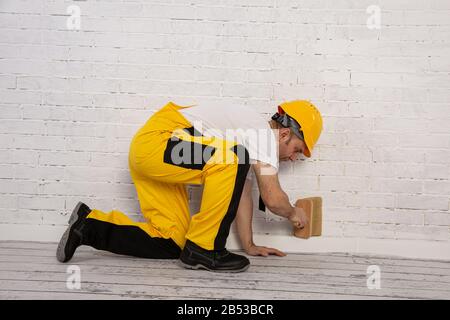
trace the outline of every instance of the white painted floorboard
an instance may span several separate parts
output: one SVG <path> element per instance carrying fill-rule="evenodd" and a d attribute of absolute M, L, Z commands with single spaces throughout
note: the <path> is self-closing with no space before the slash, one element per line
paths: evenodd
<path fill-rule="evenodd" d="M 189 270 L 182 268 L 176 260 L 153 260 L 122 256 L 83 247 L 78 249 L 73 259 L 67 264 L 58 263 L 55 257 L 56 243 L 6 241 L 0 241 L 0 299 L 256 299 L 450 299 L 450 261 L 416 260 L 392 257 L 352 255 L 348 254 L 290 254 L 286 257 L 250 257 L 251 265 L 247 272 L 234 274 Z M 380 266 L 381 273 L 381 289 L 367 289 L 367 268 L 372 265 Z M 67 289 L 67 268 L 74 265 L 79 267 L 81 272 L 81 289 Z"/>

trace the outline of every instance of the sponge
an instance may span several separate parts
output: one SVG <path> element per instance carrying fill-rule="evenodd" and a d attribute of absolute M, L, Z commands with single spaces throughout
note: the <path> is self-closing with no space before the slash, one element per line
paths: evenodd
<path fill-rule="evenodd" d="M 301 238 L 307 239 L 312 236 L 322 236 L 322 197 L 310 197 L 297 200 L 294 206 L 303 208 L 309 221 L 303 228 L 294 228 L 294 236 Z"/>
<path fill-rule="evenodd" d="M 312 225 L 312 236 L 321 236 L 322 234 L 322 198 L 320 197 L 308 197 L 310 198 L 305 198 L 302 200 L 312 200 L 313 202 Z"/>
<path fill-rule="evenodd" d="M 305 212 L 308 222 L 303 228 L 300 228 L 294 227 L 294 236 L 305 239 L 307 239 L 312 236 L 313 216 L 313 201 L 311 200 L 299 199 L 295 204 L 296 207 L 304 208 L 303 209 Z"/>

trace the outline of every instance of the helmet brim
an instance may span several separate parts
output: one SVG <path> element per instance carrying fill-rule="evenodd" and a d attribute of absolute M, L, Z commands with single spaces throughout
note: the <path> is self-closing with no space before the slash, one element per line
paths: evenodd
<path fill-rule="evenodd" d="M 311 154 L 308 148 L 306 147 L 303 153 L 307 158 L 310 158 L 311 156 Z"/>

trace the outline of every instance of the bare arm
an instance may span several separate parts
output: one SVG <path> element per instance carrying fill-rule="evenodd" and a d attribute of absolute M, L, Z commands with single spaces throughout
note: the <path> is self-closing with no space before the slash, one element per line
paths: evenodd
<path fill-rule="evenodd" d="M 254 246 L 253 240 L 252 233 L 253 235 L 252 228 L 253 204 L 251 192 L 251 181 L 246 179 L 244 186 L 237 213 L 236 220 L 236 225 L 240 240 L 243 248 L 247 251 L 249 247 Z"/>
<path fill-rule="evenodd" d="M 282 189 L 279 182 L 278 175 L 276 172 L 269 172 L 269 165 L 259 162 L 254 165 L 255 175 L 257 179 L 261 197 L 264 203 L 274 214 L 287 218 L 294 213 L 294 207 L 290 204 L 289 199 L 287 195 Z"/>
<path fill-rule="evenodd" d="M 236 225 L 240 240 L 242 246 L 247 253 L 247 254 L 256 256 L 258 255 L 267 256 L 271 254 L 282 256 L 286 254 L 276 249 L 260 246 L 256 246 L 253 241 L 252 221 L 253 211 L 253 203 L 251 190 L 252 186 L 250 180 L 246 180 L 240 201 L 237 213 L 236 220 Z"/>
<path fill-rule="evenodd" d="M 282 189 L 279 182 L 278 175 L 274 170 L 270 170 L 271 166 L 258 161 L 257 163 L 253 165 L 255 174 L 262 199 L 264 203 L 269 209 L 272 212 L 277 215 L 287 218 L 295 227 L 302 227 L 307 223 L 307 219 L 303 209 L 292 206 L 289 201 L 289 197 L 287 195 Z"/>

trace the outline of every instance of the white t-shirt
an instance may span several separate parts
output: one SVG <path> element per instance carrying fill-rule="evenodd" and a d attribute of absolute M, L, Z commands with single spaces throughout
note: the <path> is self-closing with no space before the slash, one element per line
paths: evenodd
<path fill-rule="evenodd" d="M 226 107 L 210 105 L 198 105 L 179 110 L 182 115 L 203 135 L 207 137 L 215 136 L 221 139 L 235 141 L 244 146 L 248 151 L 251 163 L 258 161 L 268 164 L 278 170 L 278 147 L 275 135 L 268 122 L 269 120 L 252 107 L 246 106 L 230 106 Z"/>

